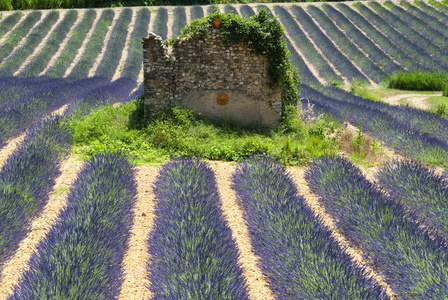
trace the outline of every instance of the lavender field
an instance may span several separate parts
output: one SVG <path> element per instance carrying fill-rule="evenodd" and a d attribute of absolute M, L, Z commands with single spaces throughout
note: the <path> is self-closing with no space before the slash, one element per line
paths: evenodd
<path fill-rule="evenodd" d="M 255 157 L 232 164 L 186 157 L 172 160 L 160 166 L 135 166 L 124 153 L 103 153 L 83 162 L 71 152 L 72 132 L 62 120 L 85 115 L 107 104 L 119 105 L 138 98 L 143 92 L 142 38 L 153 32 L 165 39 L 177 35 L 188 22 L 213 12 L 213 6 L 147 7 L 57 10 L 11 11 L 0 14 L 0 299 L 448 299 L 448 267 L 447 220 L 448 120 L 430 112 L 403 105 L 392 105 L 355 96 L 339 87 L 362 81 L 374 87 L 396 72 L 419 70 L 448 73 L 448 10 L 446 5 L 435 6 L 426 1 L 406 2 L 381 2 L 345 2 L 218 5 L 222 12 L 233 12 L 247 18 L 265 7 L 284 26 L 291 59 L 301 78 L 299 105 L 312 104 L 316 113 L 328 114 L 340 122 L 357 126 L 405 160 L 392 160 L 367 172 L 346 159 L 338 156 L 322 156 L 306 167 L 285 167 L 270 157 Z"/>

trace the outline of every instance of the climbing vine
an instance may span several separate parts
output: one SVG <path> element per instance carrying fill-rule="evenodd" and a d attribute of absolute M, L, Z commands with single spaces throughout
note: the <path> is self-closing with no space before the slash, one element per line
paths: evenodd
<path fill-rule="evenodd" d="M 218 17 L 222 19 L 221 33 L 224 37 L 224 42 L 230 45 L 237 44 L 241 42 L 245 43 L 250 47 L 258 54 L 264 55 L 269 58 L 269 64 L 268 71 L 271 88 L 282 87 L 282 95 L 283 107 L 296 103 L 299 91 L 298 86 L 300 82 L 300 78 L 296 70 L 291 64 L 289 59 L 290 53 L 284 36 L 285 30 L 283 26 L 278 22 L 276 17 L 272 17 L 265 8 L 249 18 L 243 18 L 233 13 L 226 14 L 219 11 L 202 18 L 194 20 L 181 30 L 180 36 L 173 37 L 173 38 L 164 42 L 175 47 L 181 38 L 192 39 L 199 36 L 210 36 L 210 30 L 213 18 Z"/>

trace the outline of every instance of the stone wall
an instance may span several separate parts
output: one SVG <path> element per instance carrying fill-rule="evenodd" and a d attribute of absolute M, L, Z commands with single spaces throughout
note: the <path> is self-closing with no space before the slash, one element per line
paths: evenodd
<path fill-rule="evenodd" d="M 281 89 L 274 90 L 268 87 L 268 58 L 264 56 L 255 54 L 247 45 L 242 44 L 230 46 L 224 44 L 220 29 L 210 29 L 210 37 L 197 37 L 191 40 L 182 39 L 172 52 L 163 44 L 160 37 L 150 32 L 149 37 L 143 39 L 143 48 L 145 115 L 150 115 L 169 106 L 179 106 L 193 110 L 206 117 L 228 119 L 241 122 L 245 124 L 258 124 L 269 126 L 279 123 L 281 119 Z"/>

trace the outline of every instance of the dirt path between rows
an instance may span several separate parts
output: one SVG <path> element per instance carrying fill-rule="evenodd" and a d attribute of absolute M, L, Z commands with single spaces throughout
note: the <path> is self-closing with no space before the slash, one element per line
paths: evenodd
<path fill-rule="evenodd" d="M 134 222 L 129 241 L 129 248 L 123 260 L 123 267 L 125 271 L 125 275 L 120 294 L 119 299 L 133 299 L 138 300 L 148 299 L 153 296 L 148 288 L 150 284 L 148 277 L 147 264 L 150 258 L 147 245 L 149 234 L 154 225 L 154 220 L 155 198 L 152 186 L 158 174 L 159 167 L 142 166 L 137 168 L 136 178 L 137 182 L 137 193 L 138 191 L 137 201 L 134 208 Z"/>
<path fill-rule="evenodd" d="M 392 105 L 401 105 L 400 100 L 404 101 L 407 103 L 411 106 L 422 110 L 428 110 L 430 107 L 426 100 L 431 96 L 420 94 L 414 93 L 416 94 L 401 94 L 390 97 L 383 99 L 383 101 L 388 103 Z"/>

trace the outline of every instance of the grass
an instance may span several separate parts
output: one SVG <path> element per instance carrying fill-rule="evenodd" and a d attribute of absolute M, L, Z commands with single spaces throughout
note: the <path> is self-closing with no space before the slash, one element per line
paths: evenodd
<path fill-rule="evenodd" d="M 438 106 L 443 105 L 448 105 L 448 97 L 442 96 L 433 96 L 426 99 L 427 103 L 429 104 L 431 109 L 433 110 L 437 109 Z"/>
<path fill-rule="evenodd" d="M 245 157 L 255 153 L 266 154 L 278 158 L 286 165 L 306 165 L 316 157 L 326 154 L 336 153 L 339 149 L 340 134 L 342 125 L 324 116 L 311 121 L 305 121 L 300 117 L 303 112 L 290 108 L 282 124 L 274 128 L 267 128 L 245 127 L 225 120 L 213 121 L 202 118 L 191 111 L 178 108 L 174 108 L 160 113 L 148 121 L 143 118 L 143 101 L 139 99 L 116 107 L 110 105 L 103 107 L 88 115 L 72 119 L 68 122 L 74 130 L 74 152 L 88 157 L 108 150 L 121 150 L 135 159 L 136 163 L 159 163 L 167 161 L 171 157 L 177 157 L 191 155 L 213 160 L 238 161 Z"/>
<path fill-rule="evenodd" d="M 369 89 L 369 85 L 367 82 L 361 81 L 353 81 L 350 86 L 350 90 L 354 95 L 368 99 L 375 101 L 381 101 L 382 96 L 379 90 L 375 90 Z"/>

